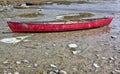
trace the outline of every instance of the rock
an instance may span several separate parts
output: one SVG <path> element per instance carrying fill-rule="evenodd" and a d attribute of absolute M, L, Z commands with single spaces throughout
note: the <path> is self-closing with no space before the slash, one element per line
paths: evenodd
<path fill-rule="evenodd" d="M 9 62 L 10 61 L 6 60 L 2 63 L 4 64 L 8 64 Z"/>
<path fill-rule="evenodd" d="M 93 65 L 95 68 L 99 68 L 101 66 L 97 65 L 99 64 L 93 63 Z"/>
<path fill-rule="evenodd" d="M 106 57 L 102 57 L 103 60 L 107 60 L 107 58 Z"/>
<path fill-rule="evenodd" d="M 53 64 L 51 64 L 49 65 L 53 68 L 57 68 L 57 66 Z"/>
<path fill-rule="evenodd" d="M 7 74 L 7 72 L 8 71 L 4 70 L 3 74 Z"/>
<path fill-rule="evenodd" d="M 112 57 L 108 58 L 111 60 L 116 60 Z"/>
<path fill-rule="evenodd" d="M 115 70 L 115 72 L 120 73 L 120 70 Z"/>
<path fill-rule="evenodd" d="M 38 64 L 34 64 L 34 68 L 37 68 L 39 65 Z"/>
<path fill-rule="evenodd" d="M 77 55 L 81 53 L 81 50 L 75 50 L 77 51 L 73 51 L 71 52 L 75 55 Z"/>
<path fill-rule="evenodd" d="M 57 44 L 53 44 L 54 48 L 56 45 Z"/>
<path fill-rule="evenodd" d="M 71 48 L 77 48 L 78 47 L 77 44 L 69 44 L 68 47 Z"/>
<path fill-rule="evenodd" d="M 55 69 L 57 70 L 50 71 L 49 74 L 67 74 L 67 72 L 63 70 L 61 70 Z"/>
<path fill-rule="evenodd" d="M 113 35 L 110 37 L 116 39 L 117 37 L 118 36 Z"/>
<path fill-rule="evenodd" d="M 10 72 L 6 73 L 9 74 L 13 74 Z"/>
<path fill-rule="evenodd" d="M 22 63 L 19 61 L 14 62 L 19 65 L 20 64 Z"/>
<path fill-rule="evenodd" d="M 67 74 L 67 72 L 63 70 L 60 70 L 59 74 Z"/>
<path fill-rule="evenodd" d="M 29 63 L 29 61 L 25 59 L 21 61 L 23 62 L 21 63 Z"/>
<path fill-rule="evenodd" d="M 52 71 L 48 73 L 51 74 L 58 74 Z"/>
<path fill-rule="evenodd" d="M 19 74 L 19 72 L 14 72 L 14 74 Z"/>
<path fill-rule="evenodd" d="M 59 20 L 64 18 L 64 16 L 56 16 L 56 19 L 60 19 Z"/>

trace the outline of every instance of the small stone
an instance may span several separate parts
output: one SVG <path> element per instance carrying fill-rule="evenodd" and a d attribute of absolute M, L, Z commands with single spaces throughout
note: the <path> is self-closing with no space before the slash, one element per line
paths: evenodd
<path fill-rule="evenodd" d="M 114 70 L 118 73 L 120 73 L 120 70 Z"/>
<path fill-rule="evenodd" d="M 108 58 L 111 60 L 116 60 L 112 57 Z"/>
<path fill-rule="evenodd" d="M 67 74 L 67 72 L 63 70 L 60 70 L 60 74 Z"/>
<path fill-rule="evenodd" d="M 9 74 L 13 74 L 10 72 L 6 73 Z"/>
<path fill-rule="evenodd" d="M 9 65 L 9 69 L 12 69 L 14 67 L 10 66 Z"/>
<path fill-rule="evenodd" d="M 14 72 L 14 74 L 19 74 L 19 72 Z"/>
<path fill-rule="evenodd" d="M 63 16 L 56 16 L 56 19 L 63 19 L 65 17 Z"/>
<path fill-rule="evenodd" d="M 48 73 L 51 74 L 58 74 L 52 71 Z"/>
<path fill-rule="evenodd" d="M 117 38 L 117 36 L 113 35 L 112 34 L 111 38 Z"/>
<path fill-rule="evenodd" d="M 103 61 L 104 60 L 108 59 L 106 57 L 102 57 Z"/>
<path fill-rule="evenodd" d="M 7 74 L 7 71 L 5 69 L 3 74 Z"/>
<path fill-rule="evenodd" d="M 34 68 L 37 68 L 39 65 L 38 64 L 34 64 Z"/>
<path fill-rule="evenodd" d="M 21 61 L 24 63 L 29 63 L 29 61 L 25 59 Z"/>
<path fill-rule="evenodd" d="M 8 60 L 6 60 L 2 63 L 4 64 L 8 64 L 9 63 Z"/>
<path fill-rule="evenodd" d="M 56 45 L 57 44 L 53 44 L 54 48 Z"/>
<path fill-rule="evenodd" d="M 51 67 L 56 68 L 57 68 L 57 66 L 53 64 L 50 64 Z"/>
<path fill-rule="evenodd" d="M 72 51 L 73 54 L 76 55 L 81 53 L 81 50 L 75 50 L 77 51 Z"/>
<path fill-rule="evenodd" d="M 69 44 L 69 46 L 68 44 L 69 48 L 77 48 L 78 47 L 77 44 Z"/>
<path fill-rule="evenodd" d="M 99 68 L 100 66 L 98 64 L 94 63 L 93 65 L 95 68 Z"/>
<path fill-rule="evenodd" d="M 22 63 L 20 61 L 16 61 L 16 65 L 17 63 L 18 65 Z"/>

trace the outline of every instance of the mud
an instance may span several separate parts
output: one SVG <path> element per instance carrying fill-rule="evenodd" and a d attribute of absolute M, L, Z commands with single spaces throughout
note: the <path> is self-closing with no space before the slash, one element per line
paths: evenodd
<path fill-rule="evenodd" d="M 71 9 L 75 8 L 77 10 L 66 10 L 42 9 L 41 13 L 46 14 L 42 17 L 38 17 L 28 18 L 20 17 L 17 15 L 28 13 L 34 13 L 39 11 L 39 9 L 13 9 L 12 11 L 8 11 L 0 12 L 0 40 L 4 39 L 5 38 L 16 38 L 19 40 L 18 38 L 22 36 L 31 36 L 27 38 L 26 39 L 16 43 L 5 43 L 0 41 L 0 74 L 10 73 L 15 74 L 13 73 L 26 74 L 51 74 L 47 72 L 51 72 L 55 70 L 62 70 L 66 72 L 68 73 L 66 74 L 119 74 L 120 72 L 120 25 L 119 27 L 120 20 L 120 16 L 119 9 L 120 1 L 118 0 L 110 0 L 106 0 L 102 2 L 97 1 L 93 4 L 81 4 L 61 5 L 46 5 L 42 7 L 53 8 L 58 8 L 58 7 L 63 9 L 63 7 L 68 9 L 70 7 Z M 95 17 L 100 17 L 109 16 L 113 17 L 113 19 L 112 23 L 108 26 L 106 26 L 98 28 L 85 30 L 71 31 L 66 32 L 40 33 L 13 33 L 9 28 L 6 22 L 7 18 L 12 18 L 13 21 L 26 20 L 41 20 L 39 21 L 48 20 L 56 20 L 56 16 L 64 14 L 76 13 L 87 12 L 85 11 L 95 14 L 94 18 Z M 71 50 L 68 45 L 70 44 L 75 44 L 78 46 L 75 50 Z M 73 55 L 73 51 L 81 51 L 78 53 Z M 99 11 L 94 11 L 97 10 Z"/>

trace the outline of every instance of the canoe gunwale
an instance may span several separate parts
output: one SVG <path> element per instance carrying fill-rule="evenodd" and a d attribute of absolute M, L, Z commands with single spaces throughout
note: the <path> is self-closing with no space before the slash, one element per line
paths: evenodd
<path fill-rule="evenodd" d="M 65 20 L 63 20 L 55 21 L 57 20 L 53 21 L 12 21 L 10 20 L 6 22 L 9 23 L 16 23 L 29 24 L 27 25 L 32 24 L 36 25 L 40 24 L 44 24 L 45 26 L 45 24 L 52 25 L 50 24 L 54 25 L 52 24 L 57 25 L 59 25 L 64 24 L 64 25 L 77 24 L 87 24 L 91 22 L 95 22 L 101 20 L 102 19 L 103 20 L 108 18 L 106 17 L 104 18 L 96 18 L 88 19 L 74 20 L 67 20 L 69 21 Z M 82 21 L 82 22 L 81 23 L 81 21 Z"/>

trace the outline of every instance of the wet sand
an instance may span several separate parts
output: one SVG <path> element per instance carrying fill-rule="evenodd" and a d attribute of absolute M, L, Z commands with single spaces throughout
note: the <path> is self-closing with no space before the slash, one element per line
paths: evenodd
<path fill-rule="evenodd" d="M 14 43 L 10 44 L 8 43 L 0 42 L 0 74 L 10 73 L 14 74 L 15 72 L 19 72 L 19 74 L 51 74 L 47 72 L 52 72 L 58 70 L 62 70 L 67 72 L 67 74 L 119 74 L 120 72 L 120 31 L 119 27 L 120 19 L 120 13 L 109 12 L 109 13 L 103 12 L 105 13 L 97 12 L 91 12 L 99 16 L 104 15 L 111 16 L 114 18 L 111 24 L 108 26 L 92 29 L 87 30 L 83 30 L 64 32 L 44 33 L 13 33 L 8 27 L 5 19 L 11 17 L 19 19 L 22 19 L 16 15 L 20 14 L 25 13 L 29 13 L 25 11 L 33 12 L 37 10 L 35 9 L 24 9 L 20 10 L 18 9 L 14 9 L 14 11 L 4 12 L 0 12 L 0 40 L 7 38 L 24 36 L 28 36 L 30 37 L 26 38 L 18 43 Z M 72 54 L 74 50 L 72 50 L 67 46 L 70 44 L 75 44 L 79 47 L 75 48 L 75 51 L 80 51 L 80 52 L 76 54 Z M 45 13 L 51 18 L 50 13 L 47 13 L 47 11 L 52 12 L 54 12 L 54 16 L 56 16 L 56 10 L 44 10 Z M 115 4 L 113 5 L 116 5 L 120 3 L 116 2 L 118 0 L 114 0 Z M 37 18 L 30 18 L 30 20 L 33 19 L 39 19 Z M 64 13 L 68 13 L 65 11 L 60 11 Z M 28 20 L 28 18 L 21 18 L 23 19 Z M 110 8 L 106 7 L 106 10 Z M 86 9 L 88 10 L 87 7 L 86 5 Z M 109 9 L 112 10 L 116 10 L 114 9 Z M 94 3 L 93 6 L 94 8 Z M 117 11 L 117 6 L 116 9 Z M 74 12 L 73 10 L 72 13 Z M 47 18 L 42 18 L 45 19 Z M 55 67 L 52 66 L 54 65 Z"/>

